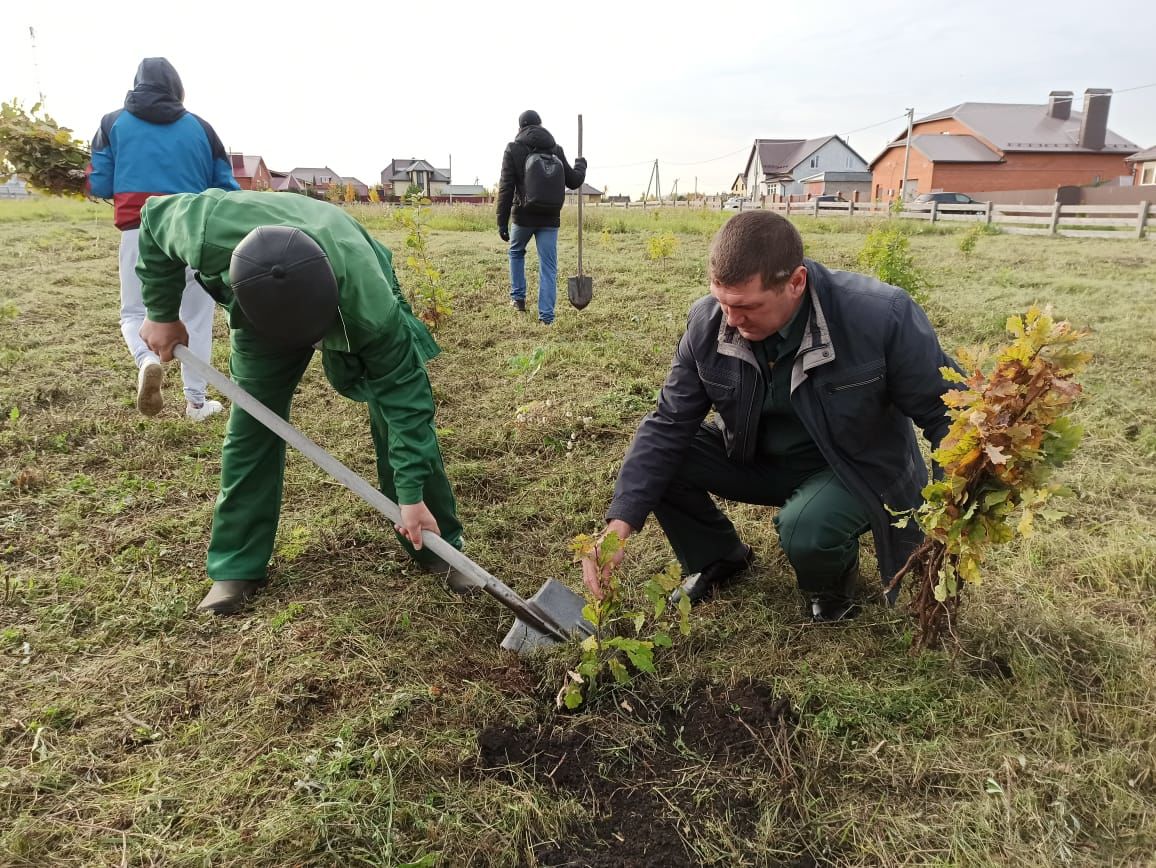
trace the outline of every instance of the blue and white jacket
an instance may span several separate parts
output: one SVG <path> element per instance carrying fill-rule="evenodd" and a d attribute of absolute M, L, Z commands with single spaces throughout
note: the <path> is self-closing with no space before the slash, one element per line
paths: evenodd
<path fill-rule="evenodd" d="M 139 66 L 132 90 L 128 92 L 123 108 L 105 115 L 92 142 L 92 157 L 88 172 L 88 191 L 93 197 L 114 199 L 114 223 L 122 231 L 140 226 L 140 209 L 149 196 L 177 193 L 199 193 L 214 187 L 229 190 L 239 189 L 227 154 L 215 131 L 207 122 L 183 107 L 183 84 L 174 68 L 165 58 L 145 58 Z"/>

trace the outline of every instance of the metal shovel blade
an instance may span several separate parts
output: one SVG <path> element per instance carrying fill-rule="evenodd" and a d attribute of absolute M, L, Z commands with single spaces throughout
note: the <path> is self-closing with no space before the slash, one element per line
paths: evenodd
<path fill-rule="evenodd" d="M 588 276 L 568 277 L 567 289 L 569 301 L 577 310 L 582 310 L 591 302 L 593 293 L 592 278 Z"/>
<path fill-rule="evenodd" d="M 554 578 L 549 580 L 526 602 L 531 609 L 546 616 L 572 637 L 578 638 L 593 634 L 595 628 L 581 615 L 585 602 L 584 598 Z M 519 618 L 515 622 L 501 643 L 501 648 L 522 654 L 546 645 L 558 644 L 559 639 L 534 627 Z"/>

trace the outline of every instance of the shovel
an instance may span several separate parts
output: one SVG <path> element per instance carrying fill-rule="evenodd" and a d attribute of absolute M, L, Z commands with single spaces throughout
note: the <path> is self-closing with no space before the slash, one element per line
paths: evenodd
<path fill-rule="evenodd" d="M 582 188 L 584 184 L 578 188 L 578 272 L 577 276 L 568 278 L 567 286 L 568 296 L 572 306 L 579 310 L 584 309 L 592 299 L 592 278 L 583 275 L 583 212 L 584 198 Z M 582 146 L 583 132 L 582 115 L 578 114 L 578 139 L 577 156 L 582 157 Z"/>
<path fill-rule="evenodd" d="M 565 585 L 551 578 L 527 601 L 437 535 L 425 530 L 422 537 L 423 545 L 444 561 L 447 581 L 452 591 L 462 593 L 473 588 L 480 588 L 518 616 L 500 645 L 503 649 L 524 653 L 540 646 L 562 642 L 593 633 L 594 627 L 581 616 L 585 600 Z M 177 345 L 172 352 L 179 361 L 195 370 L 224 395 L 396 524 L 400 521 L 400 508 L 366 480 L 329 454 L 297 429 L 210 365 L 195 356 L 184 345 Z"/>

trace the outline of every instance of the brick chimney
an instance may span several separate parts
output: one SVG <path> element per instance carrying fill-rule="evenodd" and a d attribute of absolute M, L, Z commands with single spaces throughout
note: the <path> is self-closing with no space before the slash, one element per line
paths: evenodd
<path fill-rule="evenodd" d="M 1047 113 L 1048 117 L 1060 120 L 1068 120 L 1070 117 L 1073 92 L 1069 91 L 1052 91 L 1049 95 L 1049 99 Z"/>
<path fill-rule="evenodd" d="M 1107 126 L 1107 121 L 1112 89 L 1090 88 L 1085 90 L 1083 116 L 1080 129 L 1078 143 L 1081 148 L 1096 150 L 1102 149 L 1105 143 Z"/>

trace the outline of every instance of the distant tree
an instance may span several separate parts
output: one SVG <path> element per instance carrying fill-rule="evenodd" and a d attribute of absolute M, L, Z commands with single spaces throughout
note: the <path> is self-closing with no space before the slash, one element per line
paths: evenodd
<path fill-rule="evenodd" d="M 371 203 L 378 203 L 381 201 L 381 197 L 378 191 L 378 187 L 375 185 L 369 187 L 368 196 Z"/>
<path fill-rule="evenodd" d="M 414 197 L 420 197 L 424 196 L 424 191 L 418 184 L 411 182 L 404 192 L 403 197 L 407 201 Z"/>
<path fill-rule="evenodd" d="M 38 115 L 42 105 L 36 102 L 27 113 L 18 101 L 0 104 L 0 172 L 17 173 L 34 188 L 56 195 L 82 195 L 85 188 L 85 168 L 89 161 L 88 148 L 84 143 L 73 138 L 71 130 L 61 127 L 48 115 Z"/>
<path fill-rule="evenodd" d="M 352 183 L 344 185 L 343 197 L 346 204 L 352 204 L 356 199 L 356 192 Z"/>

